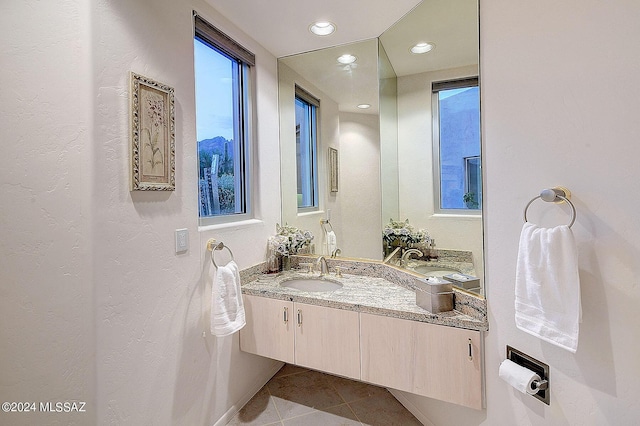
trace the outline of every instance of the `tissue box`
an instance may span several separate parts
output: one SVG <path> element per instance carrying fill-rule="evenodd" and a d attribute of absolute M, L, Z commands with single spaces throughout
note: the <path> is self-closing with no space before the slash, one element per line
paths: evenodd
<path fill-rule="evenodd" d="M 444 275 L 444 278 L 459 287 L 470 290 L 471 289 L 476 289 L 480 287 L 480 282 L 479 278 L 469 275 L 455 273 L 453 274 Z"/>
<path fill-rule="evenodd" d="M 434 313 L 444 312 L 453 310 L 454 302 L 453 298 L 452 283 L 441 278 L 429 277 L 431 278 L 419 279 L 416 280 L 416 304 L 422 308 Z"/>

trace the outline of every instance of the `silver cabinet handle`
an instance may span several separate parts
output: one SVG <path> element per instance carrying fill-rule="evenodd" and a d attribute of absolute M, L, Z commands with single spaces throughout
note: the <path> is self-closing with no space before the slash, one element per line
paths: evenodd
<path fill-rule="evenodd" d="M 297 315 L 297 323 L 299 327 L 302 325 L 302 311 L 299 309 L 298 308 Z"/>
<path fill-rule="evenodd" d="M 472 341 L 470 337 L 468 340 L 468 357 L 469 361 L 471 361 L 473 360 L 472 345 Z"/>
<path fill-rule="evenodd" d="M 285 324 L 288 323 L 288 307 L 284 307 L 283 312 L 283 320 Z"/>

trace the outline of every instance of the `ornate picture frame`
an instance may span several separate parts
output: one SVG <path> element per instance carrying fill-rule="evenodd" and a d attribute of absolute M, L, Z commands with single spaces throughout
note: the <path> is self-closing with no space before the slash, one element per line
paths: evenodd
<path fill-rule="evenodd" d="M 338 192 L 339 175 L 338 150 L 334 148 L 329 147 L 329 174 L 330 192 Z"/>
<path fill-rule="evenodd" d="M 131 110 L 131 168 L 130 191 L 175 191 L 175 121 L 174 88 L 135 73 L 131 71 L 130 76 Z"/>

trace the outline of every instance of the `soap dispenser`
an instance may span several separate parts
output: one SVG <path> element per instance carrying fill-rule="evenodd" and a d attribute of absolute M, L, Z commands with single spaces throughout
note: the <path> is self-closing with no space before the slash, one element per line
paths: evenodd
<path fill-rule="evenodd" d="M 436 243 L 434 239 L 431 239 L 429 246 L 429 252 L 428 256 L 430 260 L 437 260 L 438 258 L 438 251 L 436 245 Z"/>

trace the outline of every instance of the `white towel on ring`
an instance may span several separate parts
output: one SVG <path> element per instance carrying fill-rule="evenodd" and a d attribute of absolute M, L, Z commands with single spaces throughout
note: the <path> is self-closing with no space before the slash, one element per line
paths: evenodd
<path fill-rule="evenodd" d="M 530 223 L 524 223 L 521 233 L 517 263 L 515 293 L 515 321 L 518 328 L 541 339 L 575 353 L 577 349 L 579 328 L 581 317 L 580 284 L 579 279 L 577 249 L 571 229 L 565 225 L 552 228 L 541 228 Z"/>
<path fill-rule="evenodd" d="M 328 255 L 330 256 L 334 255 L 334 253 L 338 247 L 337 244 L 337 239 L 335 234 L 334 231 L 328 231 L 326 235 L 326 239 Z"/>
<path fill-rule="evenodd" d="M 241 329 L 246 324 L 245 313 L 242 296 L 239 269 L 236 263 L 232 260 L 227 265 L 218 267 L 212 284 L 211 315 L 211 334 L 220 337 L 230 335 Z"/>

